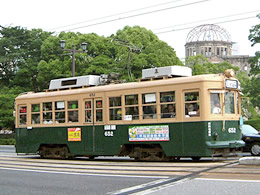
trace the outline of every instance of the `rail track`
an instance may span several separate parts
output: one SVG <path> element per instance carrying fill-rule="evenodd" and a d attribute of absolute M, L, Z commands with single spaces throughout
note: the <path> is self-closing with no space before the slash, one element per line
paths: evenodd
<path fill-rule="evenodd" d="M 0 156 L 0 169 L 13 169 L 22 171 L 56 172 L 71 174 L 98 175 L 113 175 L 133 177 L 150 177 L 167 178 L 190 177 L 222 178 L 239 178 L 243 179 L 248 178 L 255 179 L 259 179 L 260 170 L 258 166 L 251 166 L 239 165 L 237 159 L 227 160 L 203 160 L 199 162 L 194 162 L 190 160 L 185 160 L 177 162 L 136 162 L 129 160 L 110 160 L 106 159 L 102 160 L 96 160 L 92 161 L 84 159 L 67 160 L 63 160 L 41 159 L 37 157 L 27 158 L 29 157 L 14 157 Z"/>

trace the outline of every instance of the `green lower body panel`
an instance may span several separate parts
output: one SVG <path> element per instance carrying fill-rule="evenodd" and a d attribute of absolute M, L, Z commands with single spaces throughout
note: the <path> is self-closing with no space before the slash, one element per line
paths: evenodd
<path fill-rule="evenodd" d="M 90 126 L 62 127 L 42 127 L 29 129 L 23 128 L 16 129 L 16 149 L 17 153 L 37 153 L 41 146 L 51 146 L 56 145 L 68 147 L 69 152 L 74 156 L 84 156 L 113 155 L 126 154 L 131 151 L 134 147 L 143 148 L 147 148 L 143 151 L 151 151 L 150 147 L 161 148 L 163 152 L 166 156 L 179 157 L 203 157 L 212 156 L 215 149 L 229 149 L 242 147 L 245 144 L 241 140 L 241 134 L 238 121 L 203 121 L 199 122 L 171 123 L 149 124 L 113 125 L 99 126 L 94 127 Z M 121 151 L 124 149 L 128 151 Z"/>
<path fill-rule="evenodd" d="M 241 140 L 237 140 L 235 141 L 207 141 L 206 143 L 207 147 L 211 149 L 224 148 L 239 148 L 244 146 L 245 144 L 245 142 Z"/>

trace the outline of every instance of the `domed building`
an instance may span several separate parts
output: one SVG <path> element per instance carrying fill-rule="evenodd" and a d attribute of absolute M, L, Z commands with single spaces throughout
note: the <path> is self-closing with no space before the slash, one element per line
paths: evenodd
<path fill-rule="evenodd" d="M 232 46 L 233 44 L 231 39 L 231 35 L 223 28 L 217 25 L 211 24 L 204 24 L 206 25 L 201 25 L 194 28 L 188 33 L 185 46 L 185 57 L 200 55 L 207 57 L 210 62 L 215 63 L 219 63 L 225 61 L 227 61 L 233 65 L 239 66 L 241 70 L 249 72 L 249 66 L 248 62 L 249 56 L 247 55 L 232 55 Z"/>

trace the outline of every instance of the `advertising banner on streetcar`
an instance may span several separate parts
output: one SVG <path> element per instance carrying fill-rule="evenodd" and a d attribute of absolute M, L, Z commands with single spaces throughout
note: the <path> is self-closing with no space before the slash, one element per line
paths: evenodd
<path fill-rule="evenodd" d="M 68 141 L 81 141 L 81 128 L 68 128 Z"/>
<path fill-rule="evenodd" d="M 129 129 L 129 141 L 167 141 L 171 140 L 169 138 L 169 126 L 167 125 L 152 125 L 150 126 L 130 126 Z"/>

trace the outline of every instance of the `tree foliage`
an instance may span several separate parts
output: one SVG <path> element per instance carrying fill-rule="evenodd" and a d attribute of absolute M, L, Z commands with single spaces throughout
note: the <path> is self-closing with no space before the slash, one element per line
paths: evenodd
<path fill-rule="evenodd" d="M 0 90 L 0 126 L 3 127 L 8 127 L 9 129 L 13 129 L 14 127 L 14 119 L 13 115 L 14 107 L 14 101 L 17 95 L 23 91 L 23 89 L 19 87 L 7 88 L 9 87 L 2 87 Z"/>
<path fill-rule="evenodd" d="M 196 55 L 198 56 L 191 56 L 187 58 L 186 63 L 188 66 L 192 68 L 192 71 L 193 75 L 207 74 L 211 74 L 224 73 L 224 71 L 228 69 L 234 69 L 237 74 L 239 70 L 240 69 L 236 66 L 234 66 L 228 62 L 225 61 L 220 63 L 212 63 L 205 57 L 201 55 Z"/>
<path fill-rule="evenodd" d="M 121 79 L 134 80 L 141 76 L 141 69 L 146 68 L 173 65 L 182 65 L 174 50 L 150 31 L 138 26 L 132 27 L 128 26 L 114 34 L 108 37 L 100 36 L 94 33 L 87 34 L 68 32 L 62 32 L 58 35 L 38 29 L 27 30 L 21 27 L 4 27 L 0 26 L 0 98 L 0 126 L 13 128 L 13 118 L 12 114 L 14 98 L 21 92 L 28 91 L 41 91 L 48 88 L 50 80 L 60 78 L 71 77 L 72 59 L 71 53 L 63 51 L 60 47 L 59 40 L 66 40 L 66 49 L 72 49 L 73 44 L 77 50 L 82 51 L 79 45 L 83 42 L 88 43 L 87 52 L 77 53 L 75 57 L 76 61 L 75 74 L 77 76 L 95 74 L 93 75 L 108 74 L 113 72 L 121 74 Z M 141 53 L 136 53 L 124 46 L 116 44 L 115 40 L 122 40 L 141 49 Z"/>
<path fill-rule="evenodd" d="M 125 41 L 125 44 L 117 45 L 117 51 L 116 59 L 118 66 L 121 70 L 120 72 L 124 72 L 125 77 L 129 68 L 131 69 L 131 73 L 135 79 L 141 77 L 141 70 L 145 68 L 158 67 L 173 65 L 183 65 L 181 61 L 176 57 L 176 53 L 173 48 L 172 48 L 166 43 L 158 39 L 158 38 L 153 32 L 146 29 L 138 26 L 132 27 L 127 26 L 123 29 L 118 31 L 116 35 L 112 35 L 111 38 Z M 141 53 L 139 54 L 131 51 L 130 56 L 129 55 L 129 45 L 141 49 Z M 131 67 L 127 67 L 129 57 L 130 57 L 130 65 Z"/>
<path fill-rule="evenodd" d="M 250 72 L 251 80 L 248 82 L 246 90 L 247 93 L 254 106 L 260 107 L 260 51 L 258 51 L 254 54 L 256 55 L 249 60 L 250 66 Z M 255 46 L 256 44 L 260 44 L 260 24 L 257 24 L 250 29 L 250 33 L 249 37 L 248 37 L 252 44 L 252 46 Z M 260 13 L 257 17 L 260 19 Z"/>

